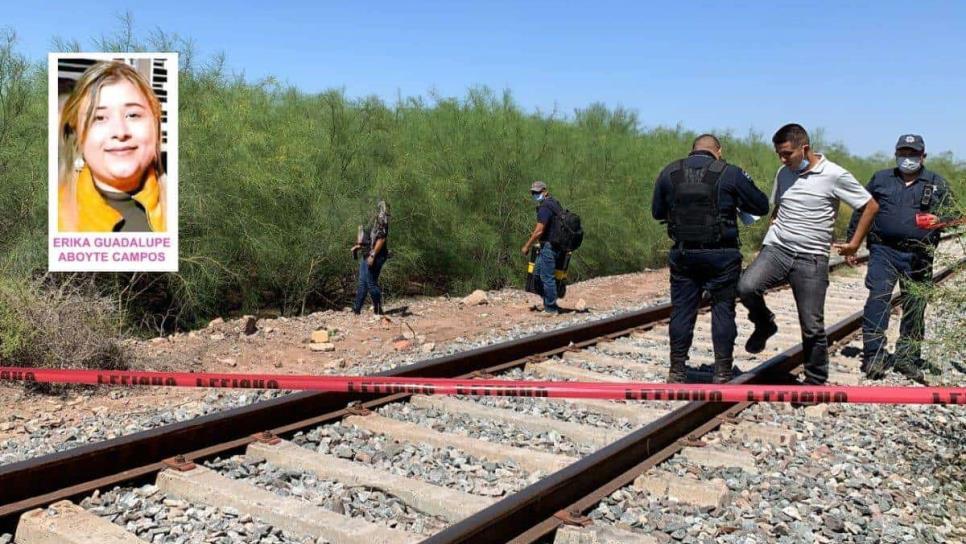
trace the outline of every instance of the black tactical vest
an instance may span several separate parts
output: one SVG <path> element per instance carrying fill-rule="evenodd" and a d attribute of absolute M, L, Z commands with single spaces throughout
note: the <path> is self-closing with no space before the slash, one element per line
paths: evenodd
<path fill-rule="evenodd" d="M 725 161 L 719 159 L 700 169 L 685 167 L 684 160 L 677 161 L 670 166 L 669 174 L 672 187 L 672 194 L 668 225 L 669 236 L 678 243 L 715 245 L 722 240 L 724 226 L 718 207 L 718 182 L 727 165 Z"/>

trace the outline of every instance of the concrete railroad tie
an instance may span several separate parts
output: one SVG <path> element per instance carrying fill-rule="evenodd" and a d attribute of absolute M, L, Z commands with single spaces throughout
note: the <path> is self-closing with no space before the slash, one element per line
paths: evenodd
<path fill-rule="evenodd" d="M 87 511 L 69 501 L 60 501 L 45 509 L 37 509 L 24 513 L 20 519 L 15 538 L 16 544 L 144 544 L 145 542 L 121 527 Z"/>
<path fill-rule="evenodd" d="M 592 526 L 586 527 L 562 526 L 556 530 L 554 544 L 654 544 L 658 542 L 655 538 L 645 534 L 633 532 L 607 526 Z"/>
<path fill-rule="evenodd" d="M 297 471 L 310 472 L 322 479 L 338 481 L 352 486 L 362 486 L 379 490 L 396 497 L 412 507 L 424 513 L 441 517 L 451 522 L 456 522 L 493 504 L 493 499 L 463 492 L 401 476 L 363 464 L 315 452 L 287 441 L 272 445 L 258 442 L 248 445 L 247 455 L 254 459 L 266 461 L 275 466 Z"/>
<path fill-rule="evenodd" d="M 438 410 L 484 420 L 496 421 L 535 433 L 556 432 L 576 442 L 601 447 L 605 446 L 625 436 L 627 433 L 610 429 L 546 418 L 500 408 L 495 408 L 471 401 L 466 401 L 444 397 L 412 396 L 411 404 L 417 408 Z"/>
<path fill-rule="evenodd" d="M 426 427 L 385 417 L 375 414 L 364 416 L 350 416 L 344 419 L 345 424 L 376 433 L 390 436 L 398 441 L 424 443 L 439 448 L 451 447 L 473 456 L 493 462 L 511 462 L 531 473 L 539 472 L 545 474 L 553 473 L 577 461 L 571 457 L 493 443 L 454 433 L 443 433 Z"/>
<path fill-rule="evenodd" d="M 658 497 L 666 497 L 679 502 L 695 505 L 701 507 L 720 507 L 728 502 L 729 492 L 724 480 L 718 479 L 707 481 L 678 476 L 662 470 L 639 476 L 633 483 L 634 488 L 643 491 Z"/>
<path fill-rule="evenodd" d="M 230 507 L 281 529 L 300 535 L 347 544 L 388 544 L 417 542 L 423 539 L 419 536 L 329 511 L 300 499 L 280 496 L 242 481 L 230 479 L 202 466 L 198 466 L 188 471 L 164 470 L 158 475 L 157 484 L 163 493 L 197 503 L 201 503 L 221 508 Z"/>

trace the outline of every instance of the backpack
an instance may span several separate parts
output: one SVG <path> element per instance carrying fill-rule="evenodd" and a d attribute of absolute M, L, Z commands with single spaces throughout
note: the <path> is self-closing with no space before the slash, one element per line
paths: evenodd
<path fill-rule="evenodd" d="M 682 159 L 670 165 L 668 172 L 672 186 L 671 204 L 667 222 L 669 236 L 677 242 L 712 245 L 721 242 L 724 224 L 718 207 L 718 182 L 727 165 L 725 161 L 718 159 L 701 169 L 686 168 Z"/>
<path fill-rule="evenodd" d="M 582 242 L 584 234 L 581 225 L 580 217 L 576 214 L 564 208 L 555 199 L 549 198 L 546 205 L 551 206 L 551 208 L 554 213 L 554 219 L 547 240 L 556 250 L 567 252 L 571 252 L 579 248 Z"/>

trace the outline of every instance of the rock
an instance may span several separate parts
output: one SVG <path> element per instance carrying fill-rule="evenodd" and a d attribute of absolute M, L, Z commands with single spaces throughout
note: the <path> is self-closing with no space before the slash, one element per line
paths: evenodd
<path fill-rule="evenodd" d="M 225 339 L 225 335 L 220 333 L 215 333 L 217 334 L 211 334 L 209 338 L 214 341 L 220 341 Z"/>
<path fill-rule="evenodd" d="M 788 506 L 782 510 L 782 513 L 797 521 L 801 521 L 802 517 L 798 509 L 794 506 Z"/>
<path fill-rule="evenodd" d="M 257 332 L 256 319 L 254 316 L 249 315 L 242 317 L 245 321 L 243 329 L 243 333 L 246 335 L 251 335 Z"/>
<path fill-rule="evenodd" d="M 434 351 L 436 346 L 435 343 L 430 342 L 422 345 L 420 349 L 422 353 L 430 353 Z"/>
<path fill-rule="evenodd" d="M 216 360 L 220 363 L 230 367 L 237 367 L 237 363 L 236 359 L 232 358 L 220 358 Z"/>
<path fill-rule="evenodd" d="M 330 343 L 313 343 L 315 342 L 309 344 L 309 350 L 316 352 L 331 352 L 335 350 L 334 344 Z"/>
<path fill-rule="evenodd" d="M 582 299 L 578 299 L 574 306 L 574 310 L 580 312 L 586 311 L 587 309 L 587 303 L 585 299 L 581 298 Z"/>
<path fill-rule="evenodd" d="M 475 290 L 469 295 L 461 300 L 461 304 L 469 306 L 487 304 L 488 302 L 488 298 L 485 292 L 481 290 Z"/>
<path fill-rule="evenodd" d="M 310 338 L 312 343 L 330 343 L 330 335 L 329 331 L 325 329 L 321 329 L 312 332 Z"/>
<path fill-rule="evenodd" d="M 218 317 L 209 322 L 208 327 L 208 328 L 212 328 L 213 327 L 218 326 L 224 323 L 224 319 L 220 317 Z"/>
<path fill-rule="evenodd" d="M 410 349 L 412 346 L 412 341 L 405 339 L 401 339 L 393 341 L 393 346 L 396 351 L 402 351 Z"/>
<path fill-rule="evenodd" d="M 829 404 L 817 404 L 812 406 L 808 406 L 804 408 L 804 414 L 806 419 L 814 421 L 816 420 L 820 420 L 827 416 L 829 412 Z"/>

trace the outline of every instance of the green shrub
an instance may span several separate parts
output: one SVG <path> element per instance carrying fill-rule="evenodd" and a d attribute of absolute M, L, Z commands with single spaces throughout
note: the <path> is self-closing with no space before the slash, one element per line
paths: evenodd
<path fill-rule="evenodd" d="M 188 327 L 216 315 L 274 307 L 286 314 L 342 305 L 353 296 L 356 265 L 347 255 L 358 225 L 366 220 L 377 198 L 385 198 L 392 207 L 390 246 L 395 256 L 384 269 L 384 281 L 390 296 L 406 293 L 464 293 L 473 289 L 523 285 L 525 261 L 518 251 L 535 220 L 527 189 L 534 179 L 543 179 L 562 203 L 582 216 L 587 236 L 571 267 L 573 280 L 662 266 L 669 246 L 664 227 L 649 218 L 654 179 L 664 165 L 688 153 L 694 133 L 680 127 L 641 129 L 647 114 L 593 104 L 570 115 L 526 112 L 506 93 L 473 87 L 461 98 L 435 96 L 403 98 L 390 105 L 377 98 L 350 99 L 337 90 L 309 94 L 271 80 L 252 82 L 225 74 L 223 57 L 202 64 L 187 41 L 159 33 L 143 44 L 124 32 L 96 43 L 100 50 L 180 50 L 180 272 L 176 274 L 91 274 L 98 293 L 119 298 L 136 325 L 149 328 Z M 0 118 L 0 132 L 9 124 L 15 146 L 0 145 L 0 265 L 1 272 L 16 278 L 33 278 L 46 268 L 46 102 L 44 69 L 27 66 L 0 77 L 17 92 L 0 94 L 0 110 L 16 112 Z M 745 137 L 723 134 L 726 158 L 748 171 L 766 193 L 779 164 L 768 140 L 755 133 Z M 816 147 L 851 170 L 863 182 L 891 161 L 890 157 L 856 158 L 839 145 L 823 142 L 821 131 L 816 131 Z M 949 156 L 930 159 L 929 165 L 956 182 L 960 196 L 966 192 L 966 166 Z M 745 250 L 757 249 L 768 224 L 764 220 L 743 232 Z M 840 236 L 850 216 L 844 208 L 838 223 Z M 10 40 L 5 51 L 22 66 Z"/>
<path fill-rule="evenodd" d="M 59 286 L 45 285 L 38 281 L 14 281 L 3 278 L 0 282 L 0 357 L 6 366 L 45 368 L 80 368 L 119 369 L 126 368 L 127 355 L 122 343 L 124 326 L 123 314 L 115 302 L 108 298 L 94 294 L 90 286 L 69 282 Z"/>

